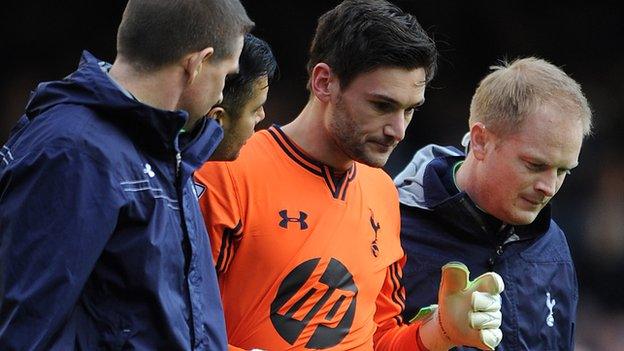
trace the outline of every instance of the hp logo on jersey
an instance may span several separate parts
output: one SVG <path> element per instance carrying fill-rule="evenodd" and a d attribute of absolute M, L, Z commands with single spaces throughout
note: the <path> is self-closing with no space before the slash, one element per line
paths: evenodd
<path fill-rule="evenodd" d="M 279 287 L 275 298 L 271 304 L 271 321 L 275 329 L 283 339 L 292 345 L 303 346 L 307 349 L 324 349 L 333 347 L 339 344 L 350 331 L 355 315 L 358 290 L 352 275 L 342 263 L 334 258 L 327 259 L 313 258 L 300 264 L 296 267 L 284 278 Z"/>

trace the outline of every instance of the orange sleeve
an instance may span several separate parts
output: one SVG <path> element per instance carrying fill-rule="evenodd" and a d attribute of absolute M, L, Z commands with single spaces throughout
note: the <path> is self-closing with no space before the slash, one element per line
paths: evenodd
<path fill-rule="evenodd" d="M 218 275 L 226 271 L 234 256 L 235 250 L 241 237 L 243 222 L 236 184 L 232 178 L 228 164 L 224 162 L 206 162 L 195 174 L 195 182 L 197 187 L 199 203 L 210 241 L 214 262 Z"/>
<path fill-rule="evenodd" d="M 400 260 L 395 262 L 387 268 L 386 278 L 376 302 L 376 312 L 374 318 L 377 325 L 377 329 L 374 336 L 374 350 L 379 351 L 406 350 L 413 351 L 429 351 L 421 344 L 419 333 L 420 323 L 408 324 L 404 322 L 401 314 L 405 306 L 405 291 L 401 283 L 402 275 L 402 268 L 406 260 L 405 256 Z"/>

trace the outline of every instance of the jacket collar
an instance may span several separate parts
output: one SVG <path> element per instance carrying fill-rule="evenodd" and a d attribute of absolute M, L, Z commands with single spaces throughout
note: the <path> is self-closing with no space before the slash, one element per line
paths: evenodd
<path fill-rule="evenodd" d="M 452 171 L 453 165 L 465 158 L 465 154 L 455 148 L 430 145 L 418 151 L 407 167 L 395 179 L 395 184 L 399 191 L 401 203 L 406 206 L 419 208 L 433 212 L 451 226 L 480 237 L 485 236 L 490 239 L 493 234 L 497 234 L 503 229 L 512 229 L 504 232 L 512 232 L 517 235 L 519 240 L 539 236 L 549 230 L 551 218 L 551 209 L 549 204 L 544 208 L 532 224 L 520 226 L 504 226 L 501 221 L 482 211 L 478 207 L 466 193 L 462 191 L 455 194 L 450 194 L 442 179 L 447 173 Z"/>
<path fill-rule="evenodd" d="M 62 80 L 41 83 L 32 95 L 26 109 L 26 116 L 32 120 L 42 113 L 60 104 L 72 104 L 85 106 L 96 111 L 100 117 L 114 123 L 130 134 L 134 134 L 134 140 L 138 140 L 149 147 L 179 152 L 180 148 L 178 136 L 188 117 L 187 112 L 182 110 L 170 111 L 158 109 L 142 103 L 123 92 L 100 66 L 101 61 L 88 52 L 84 50 L 77 70 Z M 216 121 L 206 118 L 194 128 L 198 130 L 184 147 L 184 153 L 188 160 L 188 165 L 196 165 L 207 160 L 223 137 L 223 131 Z"/>

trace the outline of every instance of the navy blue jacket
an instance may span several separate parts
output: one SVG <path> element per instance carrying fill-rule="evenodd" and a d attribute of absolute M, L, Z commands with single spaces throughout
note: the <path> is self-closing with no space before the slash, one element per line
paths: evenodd
<path fill-rule="evenodd" d="M 471 280 L 488 271 L 494 271 L 501 275 L 505 283 L 505 290 L 502 294 L 502 324 L 503 340 L 496 350 L 574 350 L 573 338 L 578 298 L 577 278 L 566 239 L 563 232 L 551 218 L 549 205 L 544 209 L 532 224 L 523 226 L 502 225 L 500 221 L 479 210 L 465 192 L 450 192 L 445 184 L 452 183 L 452 167 L 466 156 L 458 150 L 431 145 L 418 151 L 408 166 L 394 179 L 400 193 L 402 225 L 401 241 L 407 256 L 407 262 L 404 268 L 404 283 L 407 295 L 404 317 L 411 320 L 420 308 L 436 303 L 442 265 L 450 261 L 460 261 L 466 264 L 471 272 Z M 458 350 L 473 350 L 461 346 Z"/>
<path fill-rule="evenodd" d="M 96 58 L 85 51 L 77 71 L 64 79 L 39 85 L 0 156 L 0 350 L 224 350 L 227 346 L 219 292 L 207 236 L 191 180 L 192 171 L 208 159 L 222 138 L 223 130 L 212 120 L 205 119 L 192 135 L 179 134 L 188 116 L 184 111 L 164 111 L 142 104 L 120 89 L 101 68 Z"/>

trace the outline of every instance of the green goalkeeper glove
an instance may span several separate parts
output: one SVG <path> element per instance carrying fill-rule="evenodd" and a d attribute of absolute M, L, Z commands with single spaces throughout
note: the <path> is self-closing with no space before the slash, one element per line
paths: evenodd
<path fill-rule="evenodd" d="M 504 284 L 502 279 L 497 273 L 489 272 L 480 276 L 473 281 L 469 281 L 469 269 L 461 262 L 450 262 L 442 267 L 442 273 L 441 282 L 438 294 L 438 306 L 433 305 L 420 312 L 415 319 L 428 318 L 420 328 L 420 337 L 423 344 L 430 350 L 447 350 L 452 347 L 461 345 L 474 347 L 486 350 L 493 350 L 502 341 L 502 333 L 499 328 L 502 322 L 500 293 L 504 290 Z"/>

